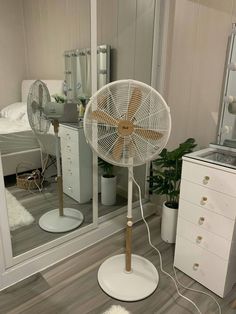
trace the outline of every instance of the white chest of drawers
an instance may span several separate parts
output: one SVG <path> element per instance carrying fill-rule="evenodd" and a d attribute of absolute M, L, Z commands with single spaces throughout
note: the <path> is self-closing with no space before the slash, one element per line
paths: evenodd
<path fill-rule="evenodd" d="M 90 148 L 85 139 L 83 128 L 79 127 L 75 124 L 60 124 L 59 133 L 61 144 L 62 173 L 63 175 L 63 190 L 66 194 L 74 199 L 80 203 L 84 203 L 89 201 L 92 197 L 92 153 Z"/>
<path fill-rule="evenodd" d="M 206 162 L 184 157 L 183 164 L 177 231 L 174 265 L 179 269 L 218 295 L 223 297 L 229 292 L 236 281 L 236 230 L 235 226 L 236 212 L 236 170 Z"/>

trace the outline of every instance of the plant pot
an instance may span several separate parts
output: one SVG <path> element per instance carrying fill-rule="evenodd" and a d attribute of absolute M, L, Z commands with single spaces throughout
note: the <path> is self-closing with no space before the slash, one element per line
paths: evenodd
<path fill-rule="evenodd" d="M 161 231 L 161 237 L 163 241 L 170 243 L 175 243 L 176 239 L 176 233 L 177 221 L 178 209 L 168 207 L 167 205 L 166 207 L 166 202 L 164 202 L 162 208 L 162 212 Z"/>
<path fill-rule="evenodd" d="M 101 178 L 101 203 L 104 205 L 114 205 L 116 202 L 116 176 L 109 177 L 103 175 Z"/>

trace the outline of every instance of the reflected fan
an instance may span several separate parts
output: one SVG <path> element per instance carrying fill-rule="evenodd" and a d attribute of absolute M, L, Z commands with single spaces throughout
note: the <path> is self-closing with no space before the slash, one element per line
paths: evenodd
<path fill-rule="evenodd" d="M 64 207 L 63 200 L 63 191 L 60 156 L 60 139 L 58 134 L 59 130 L 59 118 L 63 117 L 65 103 L 59 103 L 51 102 L 49 91 L 45 83 L 37 79 L 31 86 L 29 92 L 27 100 L 27 110 L 29 123 L 36 136 L 49 133 L 50 124 L 52 123 L 54 129 L 55 141 L 55 150 L 57 169 L 57 178 L 56 178 L 58 189 L 58 196 L 59 208 L 47 212 L 39 218 L 39 226 L 46 231 L 55 233 L 66 232 L 74 229 L 80 226 L 83 221 L 83 215 L 79 210 L 72 208 Z"/>

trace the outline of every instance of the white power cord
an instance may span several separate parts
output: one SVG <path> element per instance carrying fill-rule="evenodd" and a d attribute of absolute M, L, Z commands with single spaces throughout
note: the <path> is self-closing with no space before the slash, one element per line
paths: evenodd
<path fill-rule="evenodd" d="M 220 305 L 215 298 L 211 295 L 203 291 L 196 289 L 190 288 L 182 284 L 178 279 L 174 265 L 173 264 L 173 269 L 175 276 L 176 281 L 179 285 L 185 289 L 195 292 L 203 294 L 208 296 L 213 299 L 213 301 L 217 304 L 219 311 L 220 314 L 221 314 L 221 309 Z"/>
<path fill-rule="evenodd" d="M 192 291 L 201 293 L 208 296 L 212 298 L 217 305 L 219 310 L 219 314 L 221 314 L 221 308 L 219 304 L 215 298 L 209 294 L 202 291 L 189 288 L 180 283 L 177 277 L 175 269 L 173 264 L 174 273 L 176 277 L 176 279 L 171 275 L 164 270 L 163 267 L 162 257 L 160 251 L 152 244 L 149 226 L 144 216 L 143 208 L 142 203 L 141 189 L 139 185 L 136 181 L 131 173 L 130 172 L 130 176 L 131 176 L 133 181 L 137 187 L 138 188 L 139 198 L 140 207 L 141 211 L 141 215 L 144 222 L 145 223 L 148 235 L 148 240 L 151 247 L 158 253 L 160 261 L 160 269 L 162 273 L 163 273 L 170 278 L 174 282 L 178 295 L 184 299 L 192 304 L 198 312 L 199 314 L 203 314 L 202 313 L 197 305 L 190 299 L 184 296 L 179 290 L 177 283 L 184 288 Z"/>

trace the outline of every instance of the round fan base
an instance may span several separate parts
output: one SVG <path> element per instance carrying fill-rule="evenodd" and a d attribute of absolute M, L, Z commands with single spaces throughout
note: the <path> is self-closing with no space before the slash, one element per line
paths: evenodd
<path fill-rule="evenodd" d="M 101 287 L 105 293 L 114 298 L 123 301 L 137 301 L 143 299 L 147 297 L 153 293 L 157 287 L 159 281 L 159 277 L 158 273 L 156 269 L 152 263 L 146 259 L 137 255 L 132 254 L 132 272 L 125 272 L 125 254 L 121 254 L 112 257 L 103 262 L 98 271 L 98 281 Z"/>
<path fill-rule="evenodd" d="M 83 214 L 79 211 L 75 209 L 71 208 L 64 208 L 64 216 L 59 216 L 59 209 L 55 209 L 48 212 L 41 216 L 39 220 L 39 226 L 44 230 L 50 232 L 57 233 L 61 233 L 65 232 L 70 231 L 79 227 L 82 223 L 84 219 Z"/>

